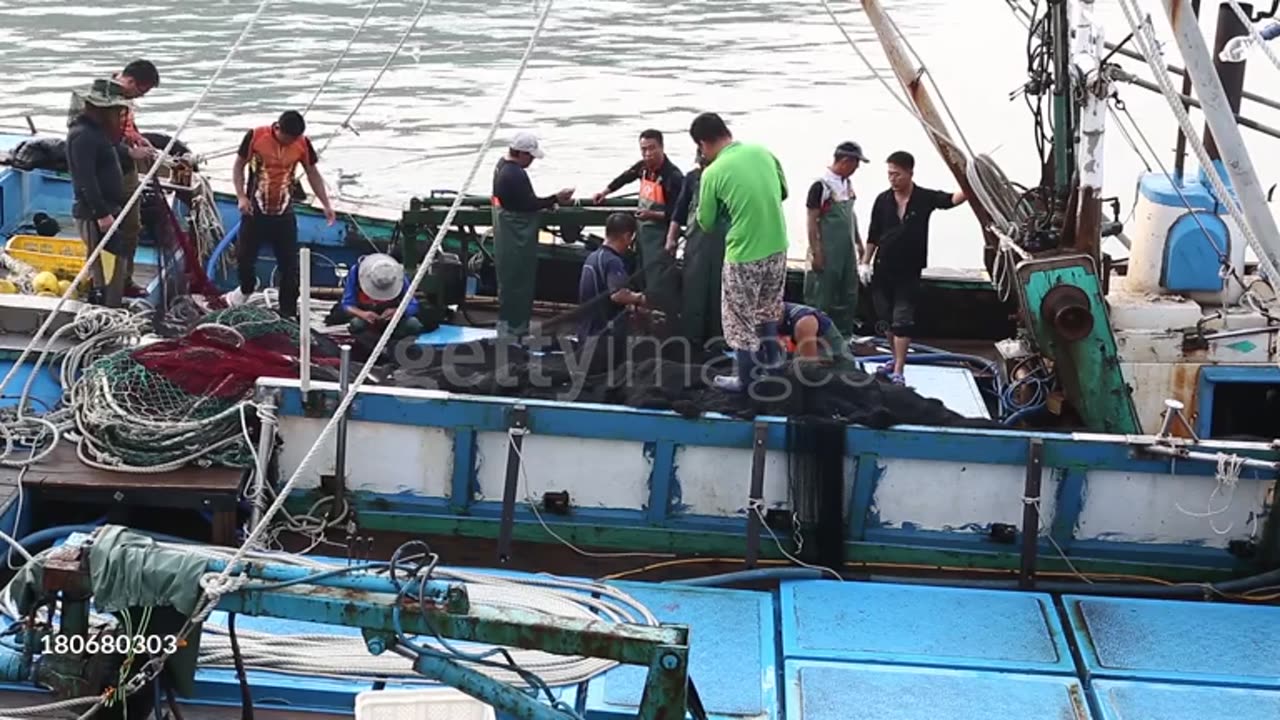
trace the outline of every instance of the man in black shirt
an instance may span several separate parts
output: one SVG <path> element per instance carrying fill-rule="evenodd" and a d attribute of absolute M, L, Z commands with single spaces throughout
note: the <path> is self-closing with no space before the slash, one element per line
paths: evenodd
<path fill-rule="evenodd" d="M 873 204 L 867 242 L 871 249 L 873 266 L 872 293 L 879 328 L 884 328 L 892 346 L 894 360 L 891 365 L 882 365 L 876 372 L 887 376 L 896 385 L 906 384 L 903 374 L 914 321 L 914 307 L 922 270 L 927 266 L 929 220 L 933 211 L 952 208 L 964 202 L 966 197 L 963 191 L 951 193 L 921 188 L 913 183 L 914 157 L 905 151 L 896 151 L 887 160 L 890 189 L 880 194 Z"/>
<path fill-rule="evenodd" d="M 535 194 L 526 170 L 535 159 L 545 156 L 536 137 L 528 133 L 519 133 L 510 141 L 508 154 L 497 162 L 494 173 L 492 202 L 494 211 L 494 252 L 498 283 L 499 307 L 498 333 L 500 337 L 520 338 L 528 333 L 533 304 L 537 259 L 538 235 L 541 225 L 539 212 L 570 201 L 574 189 L 567 188 L 552 196 L 540 197 Z"/>
<path fill-rule="evenodd" d="M 642 158 L 610 183 L 605 190 L 596 194 L 593 200 L 598 204 L 608 195 L 639 179 L 639 209 L 636 214 L 639 225 L 636 241 L 639 262 L 643 272 L 646 292 L 658 308 L 672 315 L 678 306 L 678 289 L 673 256 L 665 251 L 666 239 L 675 204 L 680 195 L 684 180 L 682 172 L 665 154 L 663 133 L 655 129 L 646 129 L 639 135 L 639 144 Z"/>

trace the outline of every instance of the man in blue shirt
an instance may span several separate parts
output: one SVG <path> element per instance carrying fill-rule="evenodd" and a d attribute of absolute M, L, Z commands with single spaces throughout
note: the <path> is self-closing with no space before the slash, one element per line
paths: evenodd
<path fill-rule="evenodd" d="M 803 360 L 821 360 L 827 362 L 836 362 L 842 365 L 854 362 L 846 341 L 828 315 L 810 306 L 787 302 L 784 306 L 784 316 L 779 325 L 779 332 L 782 337 L 790 339 L 796 358 Z"/>
<path fill-rule="evenodd" d="M 387 254 L 378 253 L 361 257 L 349 272 L 345 281 L 343 297 L 336 310 L 351 318 L 348 327 L 352 335 L 357 337 L 370 331 L 379 335 L 383 332 L 409 286 L 409 282 L 400 263 Z M 423 330 L 423 326 L 416 316 L 419 309 L 418 300 L 411 299 L 400 322 L 392 333 L 393 339 L 419 335 Z"/>
<path fill-rule="evenodd" d="M 578 333 L 580 340 L 600 335 L 617 325 L 619 315 L 625 308 L 643 306 L 645 302 L 645 295 L 627 288 L 628 274 L 624 257 L 634 241 L 638 226 L 636 217 L 625 213 L 613 213 L 606 219 L 606 241 L 585 259 L 581 272 L 579 286 L 579 305 L 582 316 L 579 322 Z"/>

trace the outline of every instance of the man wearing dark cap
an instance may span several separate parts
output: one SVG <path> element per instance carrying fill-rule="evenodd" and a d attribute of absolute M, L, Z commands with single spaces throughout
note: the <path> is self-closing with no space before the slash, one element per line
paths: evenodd
<path fill-rule="evenodd" d="M 807 304 L 825 313 L 843 334 L 853 333 L 859 286 L 857 269 L 858 259 L 865 255 L 853 208 L 855 197 L 850 177 L 866 158 L 858 142 L 846 141 L 835 149 L 833 162 L 826 171 L 808 190 L 806 202 L 810 269 L 805 278 L 805 298 Z"/>

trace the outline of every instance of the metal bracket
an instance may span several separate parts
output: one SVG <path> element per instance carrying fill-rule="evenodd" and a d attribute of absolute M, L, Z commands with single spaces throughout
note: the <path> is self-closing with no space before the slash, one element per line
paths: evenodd
<path fill-rule="evenodd" d="M 755 568 L 759 559 L 761 524 L 761 515 L 763 511 L 763 487 L 766 453 L 767 425 L 762 422 L 755 422 L 753 430 L 753 455 L 748 504 L 747 533 L 746 543 L 745 566 L 749 569 Z"/>
<path fill-rule="evenodd" d="M 1031 438 L 1028 442 L 1028 453 L 1024 488 L 1023 507 L 1021 561 L 1019 580 L 1019 587 L 1025 590 L 1034 589 L 1036 581 L 1035 577 L 1040 519 L 1040 505 L 1043 465 L 1044 444 L 1040 438 Z"/>
<path fill-rule="evenodd" d="M 515 509 L 516 494 L 522 463 L 523 438 L 528 429 L 528 421 L 527 408 L 523 405 L 517 404 L 511 408 L 508 424 L 509 442 L 498 545 L 498 562 L 505 563 L 510 559 Z"/>

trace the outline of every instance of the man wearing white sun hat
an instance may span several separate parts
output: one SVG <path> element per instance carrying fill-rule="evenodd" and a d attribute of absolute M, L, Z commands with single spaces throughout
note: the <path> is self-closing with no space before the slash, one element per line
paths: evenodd
<path fill-rule="evenodd" d="M 348 326 L 352 335 L 358 337 L 371 331 L 378 334 L 383 332 L 409 286 L 409 282 L 400 263 L 387 254 L 377 253 L 361 257 L 346 277 L 343 296 L 339 306 L 350 320 Z M 419 306 L 417 299 L 411 299 L 404 315 L 392 334 L 393 339 L 419 335 L 424 327 L 416 316 Z"/>

